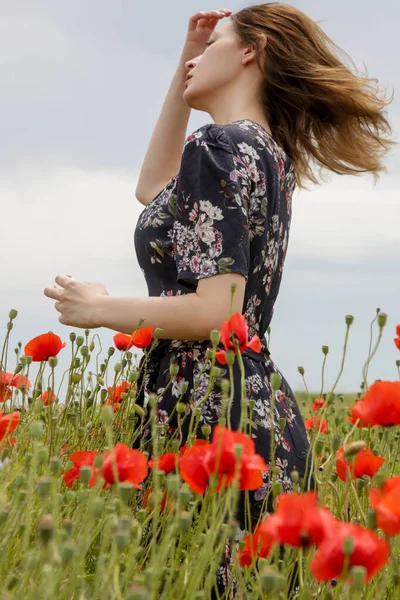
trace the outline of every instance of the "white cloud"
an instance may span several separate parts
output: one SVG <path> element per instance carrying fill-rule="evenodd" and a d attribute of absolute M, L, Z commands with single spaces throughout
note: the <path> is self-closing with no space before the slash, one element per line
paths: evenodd
<path fill-rule="evenodd" d="M 374 189 L 370 177 L 353 180 L 348 176 L 341 181 L 337 180 L 314 190 L 296 192 L 293 201 L 293 216 L 289 252 L 296 256 L 324 259 L 327 258 L 342 262 L 367 259 L 373 257 L 393 256 L 393 252 L 397 250 L 397 257 L 400 253 L 400 218 L 398 190 L 380 186 L 379 181 Z"/>

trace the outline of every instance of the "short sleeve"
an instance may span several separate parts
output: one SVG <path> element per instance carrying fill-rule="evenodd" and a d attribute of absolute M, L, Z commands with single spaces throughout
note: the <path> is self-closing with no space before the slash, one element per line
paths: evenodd
<path fill-rule="evenodd" d="M 250 245 L 248 215 L 248 192 L 235 167 L 233 147 L 223 128 L 217 125 L 205 125 L 187 138 L 183 152 L 176 193 L 176 211 L 173 230 L 174 254 L 177 272 L 177 282 L 195 290 L 199 279 L 225 273 L 240 273 L 248 280 L 250 257 Z"/>

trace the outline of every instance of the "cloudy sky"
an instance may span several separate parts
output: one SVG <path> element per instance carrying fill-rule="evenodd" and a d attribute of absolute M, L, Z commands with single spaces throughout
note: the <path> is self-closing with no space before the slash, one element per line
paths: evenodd
<path fill-rule="evenodd" d="M 45 287 L 53 284 L 56 274 L 67 273 L 82 281 L 99 281 L 116 296 L 147 296 L 147 287 L 136 258 L 132 234 L 143 206 L 135 199 L 135 188 L 145 152 L 180 55 L 189 17 L 197 11 L 229 7 L 234 13 L 249 4 L 234 0 L 222 6 L 191 0 L 140 2 L 133 0 L 0 0 L 0 201 L 3 220 L 0 239 L 2 290 L 0 297 L 0 318 L 5 336 L 9 309 L 16 308 L 19 313 L 12 332 L 7 370 L 15 368 L 13 347 L 51 329 L 68 343 L 71 330 L 83 335 L 83 330 L 60 325 L 53 301 L 42 294 Z M 294 194 L 291 236 L 280 294 L 275 305 L 271 341 L 272 358 L 295 391 L 304 388 L 296 367 L 304 365 L 309 389 L 321 391 L 322 344 L 330 347 L 325 373 L 325 392 L 332 386 L 340 369 L 347 313 L 354 315 L 344 372 L 336 391 L 357 391 L 362 378 L 362 368 L 368 353 L 370 326 L 378 307 L 389 315 L 382 342 L 370 368 L 369 383 L 376 379 L 397 379 L 396 361 L 400 355 L 393 342 L 396 324 L 400 322 L 400 149 L 395 148 L 386 161 L 388 170 L 374 188 L 372 176 L 331 178 L 330 182 Z M 388 113 L 397 141 L 400 127 L 399 74 L 397 55 L 399 7 L 395 0 L 381 0 L 378 20 L 373 0 L 334 1 L 294 0 L 290 3 L 317 21 L 327 34 L 390 93 L 396 91 Z M 192 111 L 187 134 L 213 120 L 207 113 Z M 58 381 L 69 365 L 70 347 L 59 354 Z M 97 331 L 105 353 L 115 332 L 101 327 Z"/>

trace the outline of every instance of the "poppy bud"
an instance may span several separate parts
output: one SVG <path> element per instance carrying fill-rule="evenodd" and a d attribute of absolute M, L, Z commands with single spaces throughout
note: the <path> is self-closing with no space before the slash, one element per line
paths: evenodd
<path fill-rule="evenodd" d="M 115 533 L 115 540 L 117 548 L 120 551 L 124 550 L 128 545 L 130 540 L 130 537 L 128 532 L 120 529 Z"/>
<path fill-rule="evenodd" d="M 80 373 L 72 373 L 71 378 L 72 383 L 77 384 L 81 382 L 82 377 Z"/>
<path fill-rule="evenodd" d="M 64 496 L 66 504 L 70 504 L 69 503 L 74 501 L 76 497 L 76 493 L 75 492 L 71 490 L 67 490 L 64 494 Z"/>
<path fill-rule="evenodd" d="M 80 479 L 84 484 L 88 484 L 90 479 L 92 475 L 92 469 L 90 466 L 86 465 L 85 465 L 80 468 Z"/>
<path fill-rule="evenodd" d="M 183 511 L 179 517 L 179 528 L 181 532 L 184 532 L 188 531 L 191 525 L 192 518 L 190 513 L 186 511 Z"/>
<path fill-rule="evenodd" d="M 224 394 L 225 393 L 229 392 L 230 387 L 230 383 L 229 379 L 225 378 L 223 378 L 220 383 L 221 390 Z"/>
<path fill-rule="evenodd" d="M 95 348 L 95 344 L 93 340 L 92 341 L 90 344 L 89 348 L 90 352 L 94 352 L 93 351 Z"/>
<path fill-rule="evenodd" d="M 129 481 L 125 481 L 118 484 L 119 493 L 122 500 L 125 504 L 130 504 L 128 503 L 132 500 L 133 492 L 133 486 Z"/>
<path fill-rule="evenodd" d="M 184 403 L 180 402 L 179 401 L 176 405 L 176 411 L 179 415 L 180 414 L 184 413 L 186 409 L 186 405 Z"/>
<path fill-rule="evenodd" d="M 387 319 L 387 314 L 385 313 L 380 313 L 378 316 L 378 325 L 381 329 L 382 328 L 386 325 Z"/>
<path fill-rule="evenodd" d="M 142 418 L 146 416 L 147 412 L 147 410 L 136 404 L 133 407 L 135 412 Z"/>
<path fill-rule="evenodd" d="M 157 404 L 158 401 L 157 394 L 153 392 L 149 393 L 148 404 L 150 408 L 154 408 Z"/>
<path fill-rule="evenodd" d="M 177 498 L 179 492 L 181 481 L 181 480 L 180 476 L 174 473 L 170 473 L 166 478 L 166 485 L 168 492 L 174 497 L 172 498 Z"/>
<path fill-rule="evenodd" d="M 272 485 L 272 489 L 273 497 L 275 498 L 282 493 L 283 489 L 282 484 L 281 482 L 276 482 Z"/>
<path fill-rule="evenodd" d="M 115 373 L 119 373 L 121 371 L 122 367 L 120 363 L 116 363 L 114 366 L 114 371 Z"/>
<path fill-rule="evenodd" d="M 118 526 L 120 530 L 130 532 L 131 528 L 131 520 L 129 516 L 127 515 L 122 515 L 118 520 Z"/>
<path fill-rule="evenodd" d="M 99 517 L 102 513 L 104 508 L 104 500 L 97 496 L 95 496 L 91 498 L 89 505 L 89 511 L 91 515 L 95 517 Z"/>
<path fill-rule="evenodd" d="M 221 373 L 221 369 L 218 367 L 215 366 L 210 369 L 210 377 L 215 378 L 219 377 L 220 373 Z"/>
<path fill-rule="evenodd" d="M 43 498 L 50 494 L 51 490 L 52 480 L 49 478 L 44 476 L 39 479 L 37 487 L 37 491 L 39 495 Z"/>
<path fill-rule="evenodd" d="M 360 496 L 362 496 L 365 485 L 365 480 L 362 478 L 357 478 L 356 486 L 357 492 Z"/>
<path fill-rule="evenodd" d="M 337 435 L 334 435 L 332 439 L 331 446 L 333 452 L 337 452 L 337 451 L 341 446 L 341 437 Z"/>
<path fill-rule="evenodd" d="M 211 426 L 209 425 L 203 425 L 201 428 L 202 434 L 207 437 L 211 434 Z"/>
<path fill-rule="evenodd" d="M 44 423 L 41 421 L 34 421 L 31 423 L 30 430 L 30 434 L 32 438 L 39 438 L 43 434 L 44 428 Z"/>
<path fill-rule="evenodd" d="M 80 440 L 84 438 L 86 434 L 86 428 L 84 427 L 78 427 L 77 430 L 77 438 Z"/>
<path fill-rule="evenodd" d="M 129 383 L 136 383 L 139 377 L 139 371 L 131 371 L 128 376 L 128 379 Z"/>
<path fill-rule="evenodd" d="M 364 584 L 367 573 L 367 568 L 361 565 L 357 565 L 359 566 L 354 566 L 350 569 L 350 573 L 352 578 L 351 589 L 357 590 L 361 590 Z"/>
<path fill-rule="evenodd" d="M 212 360 L 213 355 L 214 353 L 213 349 L 209 348 L 206 348 L 206 358 L 210 360 Z"/>
<path fill-rule="evenodd" d="M 82 356 L 83 357 L 84 357 L 88 356 L 89 352 L 89 350 L 88 346 L 83 346 L 80 348 L 80 352 Z"/>
<path fill-rule="evenodd" d="M 366 442 L 363 440 L 356 440 L 358 441 L 351 442 L 347 444 L 344 448 L 344 454 L 345 458 L 349 461 L 366 447 Z"/>
<path fill-rule="evenodd" d="M 108 357 L 114 356 L 112 355 L 115 353 L 115 349 L 113 347 L 109 347 L 108 352 Z"/>
<path fill-rule="evenodd" d="M 350 556 L 352 553 L 354 549 L 354 541 L 352 537 L 348 537 L 347 535 L 344 540 L 342 549 L 345 555 Z"/>
<path fill-rule="evenodd" d="M 299 480 L 299 472 L 297 470 L 293 470 L 292 472 L 291 470 L 290 476 L 293 483 L 298 484 Z"/>
<path fill-rule="evenodd" d="M 278 373 L 272 373 L 270 379 L 272 390 L 276 391 L 280 389 L 281 381 L 281 375 Z"/>
<path fill-rule="evenodd" d="M 322 346 L 322 351 L 324 355 L 327 355 L 329 351 L 329 347 L 325 345 Z"/>
<path fill-rule="evenodd" d="M 54 518 L 50 515 L 43 515 L 39 521 L 38 526 L 38 531 L 41 538 L 44 543 L 47 544 L 53 536 L 55 528 L 54 525 Z"/>
<path fill-rule="evenodd" d="M 243 454 L 244 449 L 242 444 L 235 444 L 234 447 L 234 452 L 236 460 L 239 460 Z"/>
<path fill-rule="evenodd" d="M 49 357 L 48 359 L 48 363 L 51 368 L 53 369 L 57 366 L 58 362 L 58 358 L 56 357 Z"/>
<path fill-rule="evenodd" d="M 102 406 L 101 411 L 101 418 L 103 422 L 107 425 L 107 424 L 111 424 L 113 420 L 113 411 L 111 406 Z"/>
<path fill-rule="evenodd" d="M 220 341 L 220 334 L 219 330 L 213 330 L 211 331 L 210 332 L 210 341 L 212 342 L 213 346 L 217 346 Z"/>
<path fill-rule="evenodd" d="M 175 363 L 171 363 L 169 368 L 169 372 L 171 376 L 174 376 L 178 374 L 179 372 L 180 367 L 179 364 Z"/>
<path fill-rule="evenodd" d="M 12 320 L 16 318 L 18 314 L 18 311 L 14 309 L 11 309 L 9 313 L 9 317 L 11 321 Z"/>
<path fill-rule="evenodd" d="M 304 375 L 305 371 L 303 367 L 301 366 L 299 366 L 298 369 L 298 371 L 300 375 Z"/>
<path fill-rule="evenodd" d="M 192 493 L 189 487 L 185 482 L 181 487 L 181 488 L 178 495 L 179 501 L 183 506 L 187 504 L 190 500 L 192 496 Z"/>
<path fill-rule="evenodd" d="M 396 366 L 399 367 L 400 367 L 400 360 L 396 360 Z"/>
<path fill-rule="evenodd" d="M 136 515 L 138 520 L 140 524 L 143 524 L 147 518 L 147 511 L 144 509 L 140 509 Z"/>
<path fill-rule="evenodd" d="M 275 591 L 277 588 L 277 572 L 270 567 L 266 567 L 262 569 L 260 576 L 262 589 L 269 593 Z"/>
<path fill-rule="evenodd" d="M 345 319 L 346 325 L 350 325 L 352 324 L 354 320 L 354 316 L 350 315 L 347 315 Z"/>
<path fill-rule="evenodd" d="M 60 549 L 61 558 L 64 565 L 69 563 L 72 559 L 75 553 L 75 546 L 73 542 L 68 540 L 69 541 L 64 542 Z"/>
<path fill-rule="evenodd" d="M 228 366 L 232 366 L 234 363 L 235 359 L 235 355 L 233 351 L 231 350 L 226 350 L 225 353 L 226 363 Z"/>
<path fill-rule="evenodd" d="M 40 447 L 38 450 L 38 461 L 39 465 L 42 465 L 48 463 L 49 453 L 49 451 L 47 447 Z"/>
<path fill-rule="evenodd" d="M 10 322 L 8 324 L 7 322 L 6 329 L 7 327 L 7 331 L 11 331 L 13 328 L 13 324 L 14 323 Z"/>

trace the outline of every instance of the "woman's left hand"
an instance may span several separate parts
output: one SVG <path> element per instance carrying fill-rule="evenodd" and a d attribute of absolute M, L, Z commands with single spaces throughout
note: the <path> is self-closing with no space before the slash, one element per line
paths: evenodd
<path fill-rule="evenodd" d="M 69 275 L 57 275 L 55 280 L 61 289 L 54 285 L 44 289 L 44 295 L 57 301 L 54 308 L 62 314 L 59 318 L 59 322 L 65 325 L 87 329 L 92 329 L 102 327 L 97 318 L 97 301 L 100 296 L 109 294 L 105 287 L 101 284 L 97 282 L 80 282 Z"/>

